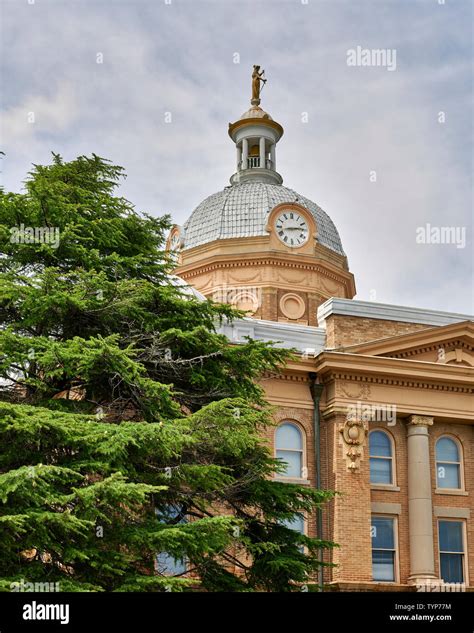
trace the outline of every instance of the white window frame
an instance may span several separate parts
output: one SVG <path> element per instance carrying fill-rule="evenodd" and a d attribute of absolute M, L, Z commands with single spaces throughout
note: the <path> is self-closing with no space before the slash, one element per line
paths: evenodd
<path fill-rule="evenodd" d="M 436 492 L 447 493 L 454 491 L 454 492 L 465 491 L 464 469 L 463 448 L 462 444 L 458 438 L 450 434 L 443 434 L 436 438 L 434 448 L 435 466 L 436 488 Z M 438 463 L 441 467 L 443 464 L 454 465 L 459 465 L 459 487 L 453 488 L 439 487 L 438 482 Z M 458 451 L 458 455 L 459 461 L 455 462 L 438 461 L 437 456 L 437 450 L 438 442 L 445 438 L 449 439 L 456 444 Z"/>
<path fill-rule="evenodd" d="M 441 581 L 447 584 L 452 584 L 451 581 L 444 581 L 441 576 L 441 555 L 445 553 L 448 554 L 458 554 L 461 552 L 452 552 L 441 550 L 440 539 L 440 522 L 454 522 L 461 523 L 462 529 L 462 545 L 463 549 L 462 554 L 463 584 L 469 586 L 468 562 L 467 558 L 468 554 L 467 543 L 467 523 L 465 519 L 449 517 L 441 517 L 437 517 L 437 528 L 438 550 L 438 561 L 439 577 Z"/>
<path fill-rule="evenodd" d="M 373 428 L 369 433 L 368 441 L 369 463 L 369 476 L 370 486 L 374 488 L 397 488 L 396 464 L 395 441 L 393 437 L 389 432 L 382 428 Z M 391 483 L 377 483 L 371 481 L 371 467 L 370 469 L 371 459 L 381 459 L 390 460 L 391 466 Z M 375 432 L 380 432 L 384 434 L 388 437 L 390 443 L 391 453 L 391 457 L 381 456 L 372 456 L 370 449 L 370 435 Z"/>
<path fill-rule="evenodd" d="M 288 482 L 295 481 L 308 481 L 307 449 L 306 446 L 306 433 L 304 428 L 298 421 L 291 419 L 285 419 L 280 420 L 275 430 L 274 437 L 274 456 L 282 461 L 284 461 L 278 455 L 278 450 L 299 453 L 301 453 L 301 472 L 299 477 L 289 476 L 283 473 L 276 473 L 276 479 L 280 479 Z M 302 448 L 297 450 L 298 449 L 278 448 L 277 445 L 277 432 L 279 428 L 286 424 L 294 426 L 298 431 L 302 439 Z"/>
<path fill-rule="evenodd" d="M 371 566 L 373 565 L 372 560 L 372 553 L 374 549 L 381 551 L 394 551 L 394 580 L 390 581 L 382 580 L 371 580 L 376 583 L 400 584 L 399 555 L 398 523 L 398 516 L 394 515 L 379 513 L 371 513 L 371 530 L 372 528 L 372 518 L 384 518 L 391 519 L 393 522 L 394 550 L 390 549 L 373 548 L 371 543 Z M 373 575 L 373 566 L 372 569 L 372 577 Z"/>

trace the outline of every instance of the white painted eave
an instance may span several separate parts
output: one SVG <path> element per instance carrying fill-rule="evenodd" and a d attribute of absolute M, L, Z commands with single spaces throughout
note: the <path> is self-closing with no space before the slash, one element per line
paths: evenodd
<path fill-rule="evenodd" d="M 275 342 L 275 346 L 288 349 L 293 348 L 312 357 L 323 351 L 325 346 L 326 332 L 324 328 L 248 318 L 235 319 L 232 323 L 226 322 L 217 327 L 217 331 L 225 335 L 233 343 L 245 343 L 245 338 L 248 337 L 255 340 Z"/>
<path fill-rule="evenodd" d="M 318 308 L 317 315 L 319 328 L 325 327 L 325 320 L 332 315 L 386 320 L 420 324 L 431 326 L 442 326 L 464 321 L 474 320 L 474 316 L 470 315 L 426 309 L 364 301 L 336 298 L 330 298 Z"/>

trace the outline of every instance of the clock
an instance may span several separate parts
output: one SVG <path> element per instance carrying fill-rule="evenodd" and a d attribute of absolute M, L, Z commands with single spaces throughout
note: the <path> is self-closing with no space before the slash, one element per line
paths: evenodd
<path fill-rule="evenodd" d="M 175 251 L 179 250 L 181 243 L 181 238 L 179 232 L 180 231 L 175 230 L 172 234 L 169 241 L 169 246 L 170 250 Z"/>
<path fill-rule="evenodd" d="M 309 235 L 309 230 L 307 222 L 303 215 L 296 211 L 292 210 L 285 210 L 279 214 L 275 222 L 275 228 L 278 238 L 286 245 L 294 248 L 299 247 L 307 242 Z"/>

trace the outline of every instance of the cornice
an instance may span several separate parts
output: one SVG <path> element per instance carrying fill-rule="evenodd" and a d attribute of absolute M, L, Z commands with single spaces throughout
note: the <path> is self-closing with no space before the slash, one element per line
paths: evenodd
<path fill-rule="evenodd" d="M 353 373 L 332 373 L 330 380 L 340 380 L 392 386 L 407 388 L 422 389 L 430 389 L 438 391 L 442 391 L 460 393 L 474 393 L 474 383 L 470 386 L 449 385 L 420 379 L 415 379 L 411 380 L 402 378 L 370 376 Z M 328 380 L 323 380 L 324 384 L 330 381 Z"/>
<path fill-rule="evenodd" d="M 227 256 L 220 255 L 201 262 L 197 264 L 188 264 L 179 266 L 174 273 L 186 279 L 191 279 L 197 276 L 221 269 L 230 269 L 260 266 L 271 266 L 310 271 L 319 273 L 332 280 L 338 282 L 342 282 L 348 290 L 355 290 L 354 282 L 352 273 L 336 267 L 329 262 L 319 259 L 313 263 L 308 261 L 290 259 L 287 254 L 282 254 L 282 256 L 265 254 L 257 255 L 247 259 L 242 258 L 238 260 L 238 255 L 235 253 Z"/>
<path fill-rule="evenodd" d="M 273 379 L 285 381 L 290 382 L 297 382 L 306 384 L 310 382 L 307 372 L 307 369 L 302 368 L 302 373 L 298 374 L 288 374 L 290 373 L 275 374 L 265 373 L 262 378 L 262 380 L 266 380 Z"/>
<path fill-rule="evenodd" d="M 428 346 L 421 346 L 414 349 L 398 353 L 391 353 L 391 357 L 396 358 L 408 358 L 411 356 L 415 356 L 421 353 L 436 351 L 440 349 L 440 344 L 435 344 Z M 474 351 L 474 347 L 465 342 L 461 340 L 451 340 L 442 345 L 446 352 L 453 351 L 456 349 L 464 349 L 467 351 L 472 353 Z"/>
<path fill-rule="evenodd" d="M 284 257 L 310 258 L 314 258 L 315 254 L 292 249 L 282 250 L 275 250 L 275 248 L 269 248 L 270 231 L 268 231 L 263 234 L 248 236 L 229 237 L 221 238 L 185 249 L 182 252 L 188 259 L 192 257 L 199 257 L 202 253 L 204 257 L 198 262 L 211 260 L 217 257 L 226 258 L 233 258 L 237 254 L 233 251 L 226 253 L 231 247 L 243 245 L 247 248 L 243 256 L 265 255 L 266 256 L 273 253 L 280 254 Z M 348 272 L 346 255 L 334 251 L 324 244 L 320 242 L 315 242 L 315 249 L 316 255 L 319 251 L 323 256 L 321 261 L 327 261 L 336 267 L 343 266 L 343 271 Z M 255 247 L 261 247 L 261 251 L 253 251 L 249 253 L 248 248 L 251 245 Z M 276 207 L 286 206 L 281 204 Z"/>
<path fill-rule="evenodd" d="M 321 376 L 340 377 L 376 382 L 383 384 L 394 384 L 402 386 L 417 386 L 442 390 L 462 390 L 460 384 L 474 388 L 474 369 L 466 366 L 459 366 L 387 357 L 324 351 L 316 358 L 315 369 Z"/>
<path fill-rule="evenodd" d="M 252 118 L 240 119 L 233 123 L 229 123 L 228 134 L 233 140 L 233 135 L 235 131 L 243 127 L 258 125 L 266 126 L 271 128 L 278 132 L 280 139 L 284 132 L 283 127 L 278 123 L 271 119 L 267 119 L 260 117 L 254 117 Z"/>
<path fill-rule="evenodd" d="M 418 404 L 412 404 L 406 405 L 397 403 L 396 407 L 397 415 L 397 420 L 405 420 L 416 411 L 416 415 L 428 416 L 433 418 L 435 422 L 465 424 L 469 426 L 474 425 L 474 418 L 469 418 L 466 411 L 455 409 L 451 407 L 440 407 L 431 405 L 425 406 Z M 321 416 L 324 421 L 329 420 L 337 416 L 345 419 L 347 415 L 348 406 L 353 403 L 349 400 L 336 399 L 327 404 L 321 404 Z M 382 405 L 385 403 L 372 403 Z"/>

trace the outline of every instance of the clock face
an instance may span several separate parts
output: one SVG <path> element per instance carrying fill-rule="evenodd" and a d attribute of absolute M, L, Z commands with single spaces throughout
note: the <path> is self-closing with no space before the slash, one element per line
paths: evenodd
<path fill-rule="evenodd" d="M 173 250 L 178 250 L 180 243 L 180 236 L 178 232 L 174 232 L 176 233 L 173 233 L 170 239 L 170 249 Z"/>
<path fill-rule="evenodd" d="M 281 241 L 288 246 L 293 247 L 298 247 L 303 245 L 308 239 L 309 235 L 309 231 L 307 223 L 304 217 L 299 212 L 291 210 L 286 210 L 279 215 L 275 222 L 275 228 L 278 236 Z"/>

